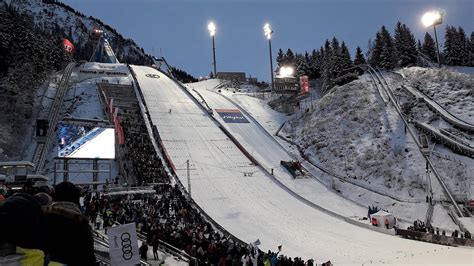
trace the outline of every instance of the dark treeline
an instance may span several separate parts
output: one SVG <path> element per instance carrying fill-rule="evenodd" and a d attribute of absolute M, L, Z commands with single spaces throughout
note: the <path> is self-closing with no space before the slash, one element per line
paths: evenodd
<path fill-rule="evenodd" d="M 322 79 L 324 88 L 329 88 L 335 85 L 341 85 L 355 79 L 360 70 L 350 70 L 354 66 L 368 63 L 374 67 L 389 70 L 400 67 L 423 65 L 419 53 L 433 62 L 437 61 L 436 43 L 430 34 L 426 33 L 422 42 L 416 40 L 412 32 L 405 24 L 398 22 L 392 35 L 384 25 L 376 34 L 374 41 L 370 40 L 365 55 L 360 47 L 356 48 L 354 59 L 352 59 L 349 51 L 344 41 L 339 41 L 335 36 L 331 40 L 327 39 L 319 49 L 314 49 L 310 52 L 297 53 L 288 48 L 286 52 L 279 48 L 276 59 L 278 66 L 293 66 L 296 70 L 296 76 L 307 75 L 312 79 Z M 462 27 L 456 28 L 450 25 L 446 26 L 444 49 L 440 47 L 442 63 L 447 65 L 468 66 L 474 66 L 474 31 L 468 39 Z"/>
<path fill-rule="evenodd" d="M 182 70 L 175 67 L 171 67 L 174 77 L 183 83 L 187 83 L 196 82 L 198 81 L 198 79 L 186 72 Z"/>

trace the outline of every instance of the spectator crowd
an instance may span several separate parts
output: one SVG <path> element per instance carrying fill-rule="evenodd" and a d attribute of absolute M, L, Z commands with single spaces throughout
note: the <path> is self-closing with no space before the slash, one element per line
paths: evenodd
<path fill-rule="evenodd" d="M 102 195 L 97 197 L 93 196 L 87 196 L 84 201 L 86 207 L 85 212 L 89 217 L 91 221 L 97 221 L 100 216 L 104 223 L 96 222 L 96 228 L 106 228 L 115 223 L 135 223 L 137 227 L 137 232 L 146 236 L 146 240 L 140 248 L 142 255 L 142 259 L 147 259 L 148 245 L 153 249 L 154 259 L 157 259 L 157 251 L 160 241 L 167 243 L 197 259 L 200 264 L 211 265 L 314 265 L 313 260 L 304 261 L 300 258 L 290 258 L 271 251 L 265 253 L 250 245 L 240 243 L 236 240 L 224 235 L 213 227 L 189 202 L 187 197 L 176 186 L 166 185 L 156 186 L 156 195 L 140 200 L 132 200 L 125 196 L 120 198 L 113 198 Z"/>

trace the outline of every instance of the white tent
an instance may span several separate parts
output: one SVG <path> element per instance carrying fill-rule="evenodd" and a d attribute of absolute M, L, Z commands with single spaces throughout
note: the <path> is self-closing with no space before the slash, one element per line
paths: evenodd
<path fill-rule="evenodd" d="M 376 221 L 376 223 L 378 227 L 386 228 L 386 221 L 388 221 L 388 227 L 389 229 L 393 228 L 394 225 L 396 225 L 396 220 L 394 216 L 390 213 L 383 210 L 378 211 L 378 212 L 371 215 L 371 222 L 374 226 L 374 218 Z"/>

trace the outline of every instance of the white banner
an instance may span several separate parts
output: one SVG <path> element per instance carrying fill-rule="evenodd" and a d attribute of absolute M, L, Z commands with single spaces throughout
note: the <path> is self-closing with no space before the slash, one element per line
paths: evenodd
<path fill-rule="evenodd" d="M 114 227 L 108 229 L 109 246 L 109 250 L 111 262 L 111 266 L 125 266 L 139 264 L 140 262 L 140 257 L 137 238 L 135 223 L 131 223 L 127 224 Z"/>

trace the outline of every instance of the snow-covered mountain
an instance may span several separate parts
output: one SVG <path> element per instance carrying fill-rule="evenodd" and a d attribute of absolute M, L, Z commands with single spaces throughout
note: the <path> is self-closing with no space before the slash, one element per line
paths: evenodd
<path fill-rule="evenodd" d="M 117 56 L 120 61 L 137 64 L 146 64 L 151 63 L 149 56 L 145 54 L 144 50 L 137 45 L 132 39 L 126 39 L 113 28 L 98 19 L 91 16 L 87 17 L 85 15 L 62 3 L 54 0 L 2 0 L 2 2 L 18 11 L 19 13 L 31 16 L 36 27 L 47 32 L 61 34 L 72 41 L 76 47 L 77 55 L 75 56 L 84 59 L 90 57 L 93 47 L 92 46 L 91 33 L 94 28 L 99 28 L 104 31 Z"/>

